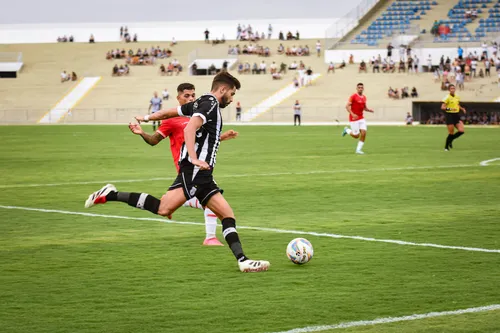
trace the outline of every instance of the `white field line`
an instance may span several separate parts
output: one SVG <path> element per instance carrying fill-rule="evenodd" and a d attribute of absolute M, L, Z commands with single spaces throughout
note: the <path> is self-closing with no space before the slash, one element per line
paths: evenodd
<path fill-rule="evenodd" d="M 483 166 L 488 166 L 489 163 L 495 161 L 500 160 L 500 158 L 496 158 L 488 160 L 487 160 L 480 162 L 480 165 Z"/>
<path fill-rule="evenodd" d="M 398 240 L 384 239 L 380 239 L 368 237 L 315 232 L 271 228 L 247 226 L 238 226 L 238 229 L 244 229 L 253 230 L 276 233 L 303 235 L 307 235 L 340 239 L 349 239 L 362 241 L 379 242 L 401 245 L 447 249 L 467 251 L 493 253 L 500 253 L 500 249 L 490 249 L 470 247 L 444 245 L 429 243 L 418 243 Z M 189 225 L 199 225 L 203 227 L 204 223 L 196 222 L 189 222 L 169 220 L 165 218 L 129 217 L 131 216 L 112 215 L 89 213 L 70 211 L 47 209 L 26 207 L 14 206 L 8 206 L 0 205 L 0 209 L 6 209 L 32 211 L 47 213 L 52 213 L 83 216 L 96 217 L 131 220 L 150 221 L 156 221 L 166 223 Z"/>
<path fill-rule="evenodd" d="M 327 174 L 348 173 L 382 172 L 415 170 L 438 169 L 447 169 L 458 168 L 477 167 L 481 165 L 475 164 L 463 164 L 461 165 L 424 166 L 395 167 L 391 168 L 354 169 L 334 170 L 324 170 L 300 172 L 286 172 L 246 174 L 232 174 L 215 176 L 217 179 L 224 178 L 257 177 L 277 176 L 300 175 Z M 4 188 L 18 188 L 41 187 L 66 186 L 71 185 L 103 184 L 112 183 L 128 183 L 154 181 L 165 180 L 172 180 L 176 177 L 159 177 L 155 178 L 136 179 L 120 180 L 85 181 L 79 182 L 54 183 L 42 184 L 10 184 L 0 185 L 0 189 Z"/>
<path fill-rule="evenodd" d="M 346 322 L 332 325 L 312 326 L 283 331 L 274 333 L 302 333 L 317 332 L 329 330 L 357 327 L 391 323 L 409 321 L 424 319 L 447 316 L 460 315 L 464 314 L 500 310 L 500 304 L 494 304 L 492 305 L 485 306 L 449 311 L 435 312 L 431 312 L 423 314 L 416 314 L 398 317 L 390 317 L 380 318 L 373 320 L 369 320 Z"/>

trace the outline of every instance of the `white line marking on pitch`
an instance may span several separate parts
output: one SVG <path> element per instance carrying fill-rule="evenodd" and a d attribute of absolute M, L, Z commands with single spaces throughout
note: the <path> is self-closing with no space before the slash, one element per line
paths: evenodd
<path fill-rule="evenodd" d="M 487 160 L 480 162 L 480 165 L 483 166 L 488 166 L 489 163 L 495 161 L 500 160 L 500 158 L 496 158 L 488 160 Z"/>
<path fill-rule="evenodd" d="M 269 232 L 288 234 L 307 235 L 340 239 L 350 239 L 364 241 L 388 243 L 392 244 L 447 249 L 478 252 L 495 253 L 500 253 L 500 249 L 491 249 L 468 247 L 444 245 L 429 243 L 419 243 L 397 240 L 370 238 L 372 237 L 353 236 L 337 234 L 313 232 L 294 230 L 289 230 L 272 228 L 245 226 L 238 226 L 238 229 L 245 229 Z M 117 215 L 112 215 L 89 213 L 70 211 L 47 209 L 13 206 L 8 206 L 0 205 L 0 208 L 18 210 L 33 211 L 47 213 L 53 213 L 84 216 L 132 220 L 149 221 L 156 221 L 166 223 L 189 225 L 204 225 L 204 223 L 196 222 L 189 222 L 169 220 L 165 218 L 134 217 Z"/>
<path fill-rule="evenodd" d="M 491 305 L 450 311 L 435 312 L 431 312 L 423 314 L 416 314 L 398 317 L 390 317 L 380 318 L 373 320 L 354 321 L 331 325 L 313 326 L 293 329 L 285 331 L 275 332 L 276 333 L 302 333 L 317 332 L 329 330 L 374 325 L 416 320 L 447 316 L 457 315 L 490 311 L 500 310 L 500 304 L 495 304 Z"/>
<path fill-rule="evenodd" d="M 277 176 L 298 175 L 330 174 L 343 173 L 379 172 L 392 171 L 420 170 L 431 169 L 465 168 L 468 167 L 477 167 L 480 165 L 474 164 L 467 164 L 465 165 L 433 166 L 412 166 L 408 167 L 386 168 L 360 169 L 330 170 L 324 170 L 301 172 L 283 172 L 271 173 L 249 174 L 244 174 L 222 175 L 216 176 L 217 179 L 224 178 L 255 177 Z M 157 178 L 140 179 L 118 180 L 88 181 L 80 182 L 55 183 L 43 184 L 14 184 L 0 185 L 0 188 L 8 188 L 51 187 L 55 186 L 78 185 L 96 184 L 119 183 L 128 183 L 141 182 L 165 180 L 172 180 L 176 177 L 159 177 Z"/>

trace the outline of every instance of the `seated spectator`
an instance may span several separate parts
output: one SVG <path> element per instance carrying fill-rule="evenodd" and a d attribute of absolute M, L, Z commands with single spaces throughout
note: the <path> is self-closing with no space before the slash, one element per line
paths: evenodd
<path fill-rule="evenodd" d="M 119 69 L 117 64 L 115 64 L 112 70 L 112 76 L 118 76 L 119 74 Z"/>
<path fill-rule="evenodd" d="M 95 43 L 95 39 L 93 34 L 91 34 L 89 39 L 89 43 Z"/>
<path fill-rule="evenodd" d="M 242 63 L 239 63 L 238 68 L 238 74 L 243 74 L 244 72 L 244 68 Z"/>
<path fill-rule="evenodd" d="M 286 39 L 289 40 L 293 40 L 294 38 L 291 32 L 289 31 L 287 34 L 287 35 Z"/>
<path fill-rule="evenodd" d="M 306 70 L 305 81 L 305 85 L 308 86 L 312 84 L 312 75 L 313 73 L 311 68 L 310 67 Z"/>
<path fill-rule="evenodd" d="M 208 69 L 208 71 L 209 75 L 213 75 L 217 74 L 217 70 L 214 64 L 211 64 Z"/>
<path fill-rule="evenodd" d="M 373 68 L 372 71 L 374 74 L 376 70 L 378 74 L 379 72 L 380 74 L 380 62 L 377 58 L 374 62 Z"/>
<path fill-rule="evenodd" d="M 414 98 L 418 98 L 418 93 L 416 87 L 413 87 L 411 91 L 411 97 Z"/>
<path fill-rule="evenodd" d="M 282 62 L 280 65 L 280 68 L 279 73 L 282 74 L 286 74 L 287 70 L 287 66 L 286 64 Z"/>
<path fill-rule="evenodd" d="M 480 78 L 484 78 L 485 77 L 483 69 L 484 68 L 480 68 L 479 74 L 478 74 Z"/>
<path fill-rule="evenodd" d="M 172 39 L 172 41 L 170 45 L 170 46 L 174 46 L 178 43 L 177 42 L 176 40 L 174 36 Z"/>
<path fill-rule="evenodd" d="M 267 66 L 263 60 L 260 65 L 260 72 L 264 74 L 266 74 L 266 68 Z"/>
<path fill-rule="evenodd" d="M 264 54 L 262 54 L 266 57 L 269 57 L 270 55 L 270 51 L 269 47 L 265 47 L 264 50 Z"/>
<path fill-rule="evenodd" d="M 285 50 L 284 46 L 280 43 L 279 47 L 278 45 L 277 53 L 281 55 L 285 52 Z"/>
<path fill-rule="evenodd" d="M 294 76 L 293 83 L 293 84 L 295 88 L 299 88 L 300 86 L 298 79 L 295 77 Z"/>
<path fill-rule="evenodd" d="M 257 63 L 254 63 L 252 67 L 252 74 L 260 74 L 260 71 L 258 67 Z"/>
<path fill-rule="evenodd" d="M 291 65 L 290 63 L 289 70 L 296 70 L 298 67 L 297 63 L 295 62 L 297 61 L 293 61 Z"/>
<path fill-rule="evenodd" d="M 392 87 L 390 87 L 388 91 L 388 97 L 391 98 L 395 99 L 399 99 L 399 93 L 398 89 L 392 89 Z"/>
<path fill-rule="evenodd" d="M 282 75 L 280 73 L 276 72 L 275 72 L 273 73 L 272 74 L 272 79 L 274 80 L 278 80 L 282 79 Z"/>
<path fill-rule="evenodd" d="M 71 35 L 70 34 L 69 41 L 70 42 L 74 42 L 74 37 Z"/>
<path fill-rule="evenodd" d="M 302 62 L 304 61 L 300 61 L 299 64 L 299 69 L 305 70 L 305 66 L 306 67 L 304 63 Z"/>
<path fill-rule="evenodd" d="M 130 69 L 128 65 L 126 63 L 124 66 L 124 74 L 127 75 L 130 73 Z"/>
<path fill-rule="evenodd" d="M 303 51 L 303 55 L 308 56 L 310 55 L 310 50 L 308 46 L 307 45 L 301 50 Z"/>
<path fill-rule="evenodd" d="M 406 119 L 405 117 L 405 122 L 407 126 L 411 126 L 413 123 L 413 118 L 411 114 L 409 113 L 411 112 L 407 112 Z"/>
<path fill-rule="evenodd" d="M 228 68 L 228 64 L 227 60 L 224 60 L 222 67 L 222 71 L 226 71 L 226 73 Z"/>
<path fill-rule="evenodd" d="M 164 65 L 165 64 L 161 64 L 159 69 L 160 73 L 160 75 L 165 75 L 167 74 L 166 69 Z"/>
<path fill-rule="evenodd" d="M 333 62 L 330 62 L 328 67 L 327 74 L 331 73 L 330 72 L 334 73 L 335 71 L 335 66 Z"/>
<path fill-rule="evenodd" d="M 111 60 L 113 57 L 111 52 L 109 50 L 106 54 L 106 60 Z"/>
<path fill-rule="evenodd" d="M 408 86 L 407 88 L 406 86 L 402 88 L 401 93 L 401 97 L 402 99 L 407 98 L 409 98 L 409 91 Z"/>
<path fill-rule="evenodd" d="M 191 67 L 191 69 L 192 75 L 196 75 L 198 74 L 197 71 L 197 64 L 195 63 L 193 63 Z M 173 70 L 173 65 L 172 68 Z M 168 69 L 167 70 L 168 72 Z"/>
<path fill-rule="evenodd" d="M 354 64 L 354 57 L 352 53 L 349 58 L 349 64 Z"/>
<path fill-rule="evenodd" d="M 247 61 L 244 66 L 244 73 L 246 74 L 250 74 L 251 72 L 251 66 Z"/>
<path fill-rule="evenodd" d="M 342 60 L 342 61 L 338 68 L 341 69 L 345 68 L 346 66 L 346 64 L 344 60 Z"/>
<path fill-rule="evenodd" d="M 65 72 L 67 71 L 63 71 L 61 74 L 61 83 L 68 81 L 71 79 L 69 75 Z"/>
<path fill-rule="evenodd" d="M 169 63 L 167 67 L 167 74 L 168 76 L 172 76 L 174 71 L 174 66 L 171 61 L 170 63 L 169 61 Z"/>
<path fill-rule="evenodd" d="M 271 65 L 270 66 L 270 73 L 273 74 L 277 72 L 277 66 L 274 61 L 273 61 Z"/>
<path fill-rule="evenodd" d="M 403 72 L 403 73 L 405 72 L 405 68 L 406 68 L 405 64 L 403 60 L 400 60 L 398 68 L 398 73 Z"/>
<path fill-rule="evenodd" d="M 168 88 L 165 88 L 162 93 L 163 100 L 168 100 L 169 98 L 169 93 L 167 89 Z"/>
<path fill-rule="evenodd" d="M 395 71 L 395 64 L 393 60 L 392 59 L 391 57 L 389 60 L 388 67 L 388 71 L 391 71 L 389 72 L 394 73 Z"/>
<path fill-rule="evenodd" d="M 138 38 L 137 34 L 134 34 L 133 41 L 134 42 L 138 42 Z"/>
<path fill-rule="evenodd" d="M 361 63 L 360 62 L 358 73 L 364 72 L 367 73 L 366 63 L 365 63 L 363 59 Z"/>
<path fill-rule="evenodd" d="M 71 80 L 73 81 L 77 81 L 77 74 L 73 71 L 71 76 Z"/>

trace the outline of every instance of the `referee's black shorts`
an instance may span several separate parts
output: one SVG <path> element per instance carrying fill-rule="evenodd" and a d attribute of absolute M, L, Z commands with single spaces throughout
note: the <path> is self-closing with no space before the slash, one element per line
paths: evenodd
<path fill-rule="evenodd" d="M 195 175 L 194 170 L 195 170 L 194 165 L 189 163 L 189 165 L 181 165 L 181 167 L 178 175 L 169 189 L 170 190 L 182 188 L 187 201 L 194 197 L 198 199 L 202 206 L 205 206 L 212 196 L 221 192 L 210 171 L 197 171 Z"/>
<path fill-rule="evenodd" d="M 460 120 L 460 116 L 459 112 L 454 113 L 446 112 L 446 124 L 449 125 L 455 125 L 459 123 L 461 119 Z"/>

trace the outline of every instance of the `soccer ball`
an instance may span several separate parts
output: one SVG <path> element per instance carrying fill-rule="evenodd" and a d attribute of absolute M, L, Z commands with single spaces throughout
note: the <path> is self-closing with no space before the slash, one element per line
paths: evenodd
<path fill-rule="evenodd" d="M 307 240 L 303 238 L 296 238 L 291 241 L 288 245 L 286 250 L 288 258 L 295 264 L 304 264 L 310 261 L 313 256 L 314 251 L 311 243 Z"/>

